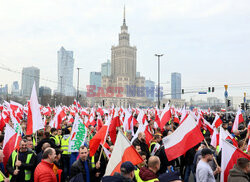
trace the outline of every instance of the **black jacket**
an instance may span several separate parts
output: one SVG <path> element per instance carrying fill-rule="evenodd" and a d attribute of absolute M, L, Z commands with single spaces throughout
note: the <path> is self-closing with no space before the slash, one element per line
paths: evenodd
<path fill-rule="evenodd" d="M 14 179 L 15 177 L 15 181 L 25 181 L 25 175 L 24 170 L 30 170 L 32 175 L 31 176 L 31 181 L 33 178 L 34 172 L 36 164 L 36 154 L 33 152 L 28 150 L 27 152 L 19 152 L 18 154 L 18 161 L 19 159 L 22 163 L 20 167 L 17 168 L 20 170 L 17 176 L 13 176 Z M 9 174 L 13 175 L 14 171 L 16 168 L 15 164 L 13 168 L 12 163 L 12 154 L 11 154 L 6 165 L 6 168 Z M 32 154 L 32 156 L 30 160 L 29 164 L 26 164 L 27 155 L 29 154 Z M 16 160 L 17 158 L 15 158 L 15 162 Z"/>
<path fill-rule="evenodd" d="M 69 178 L 72 178 L 78 174 L 82 172 L 84 181 L 86 181 L 86 173 L 84 165 L 82 161 L 80 160 L 82 159 L 79 159 L 73 163 L 71 167 L 71 177 Z M 96 168 L 92 168 L 91 165 L 90 159 L 87 159 L 88 163 L 88 165 L 90 176 L 90 180 L 91 182 L 95 182 L 96 180 L 95 173 L 96 175 Z"/>
<path fill-rule="evenodd" d="M 145 142 L 141 142 L 137 137 L 133 142 L 134 147 L 136 145 L 140 145 L 141 149 L 142 152 L 143 150 L 146 154 L 147 156 L 147 160 L 150 156 L 149 147 L 148 146 Z"/>

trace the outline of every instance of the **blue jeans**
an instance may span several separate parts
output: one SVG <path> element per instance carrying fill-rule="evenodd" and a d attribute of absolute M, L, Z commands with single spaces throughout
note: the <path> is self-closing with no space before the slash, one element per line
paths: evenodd
<path fill-rule="evenodd" d="M 187 165 L 185 171 L 184 182 L 189 182 L 189 177 L 191 172 L 191 170 L 194 176 L 194 182 L 196 181 L 194 167 L 193 163 L 192 165 Z"/>

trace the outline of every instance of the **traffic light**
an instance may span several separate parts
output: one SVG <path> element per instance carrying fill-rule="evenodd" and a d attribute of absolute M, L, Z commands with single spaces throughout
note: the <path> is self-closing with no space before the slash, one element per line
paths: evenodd
<path fill-rule="evenodd" d="M 101 101 L 104 102 L 102 104 L 104 108 L 105 105 L 105 100 Z"/>
<path fill-rule="evenodd" d="M 241 110 L 245 110 L 244 105 L 244 103 L 241 103 Z"/>
<path fill-rule="evenodd" d="M 182 94 L 184 94 L 184 89 L 182 89 Z"/>
<path fill-rule="evenodd" d="M 208 87 L 208 92 L 211 92 L 211 87 Z"/>
<path fill-rule="evenodd" d="M 231 100 L 228 99 L 227 102 L 227 107 L 230 107 L 231 105 Z"/>
<path fill-rule="evenodd" d="M 212 91 L 213 93 L 215 89 L 213 88 L 215 87 L 212 87 Z"/>
<path fill-rule="evenodd" d="M 249 108 L 249 106 L 247 102 L 245 108 L 246 106 L 246 110 L 250 109 Z"/>

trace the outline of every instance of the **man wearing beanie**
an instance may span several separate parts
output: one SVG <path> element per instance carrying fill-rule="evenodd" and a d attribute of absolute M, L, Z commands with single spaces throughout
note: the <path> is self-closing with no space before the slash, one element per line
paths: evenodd
<path fill-rule="evenodd" d="M 216 181 L 214 177 L 217 173 L 220 173 L 220 167 L 217 167 L 215 171 L 213 172 L 209 164 L 207 163 L 212 160 L 213 160 L 213 154 L 212 150 L 211 150 L 207 148 L 203 148 L 201 152 L 202 157 L 197 166 L 196 171 L 196 181 L 199 182 L 214 182 Z"/>

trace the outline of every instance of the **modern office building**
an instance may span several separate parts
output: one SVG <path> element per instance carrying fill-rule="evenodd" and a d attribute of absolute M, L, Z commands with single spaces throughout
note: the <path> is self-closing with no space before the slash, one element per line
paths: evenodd
<path fill-rule="evenodd" d="M 39 89 L 40 73 L 40 69 L 39 69 L 35 67 L 24 67 L 22 71 L 22 81 L 21 90 L 22 96 L 29 97 L 30 97 L 32 89 L 34 82 L 35 82 L 36 87 L 37 95 L 39 95 Z"/>
<path fill-rule="evenodd" d="M 102 77 L 106 76 L 110 76 L 111 74 L 111 65 L 110 60 L 107 60 L 107 62 L 101 64 L 101 75 Z"/>
<path fill-rule="evenodd" d="M 174 99 L 181 99 L 181 74 L 176 72 L 172 73 L 171 74 L 171 98 Z"/>
<path fill-rule="evenodd" d="M 61 47 L 61 49 L 57 52 L 58 64 L 58 83 L 57 92 L 65 96 L 74 96 L 75 94 L 75 90 L 73 86 L 73 82 L 74 64 L 73 51 L 68 51 L 63 48 L 65 47 Z"/>

